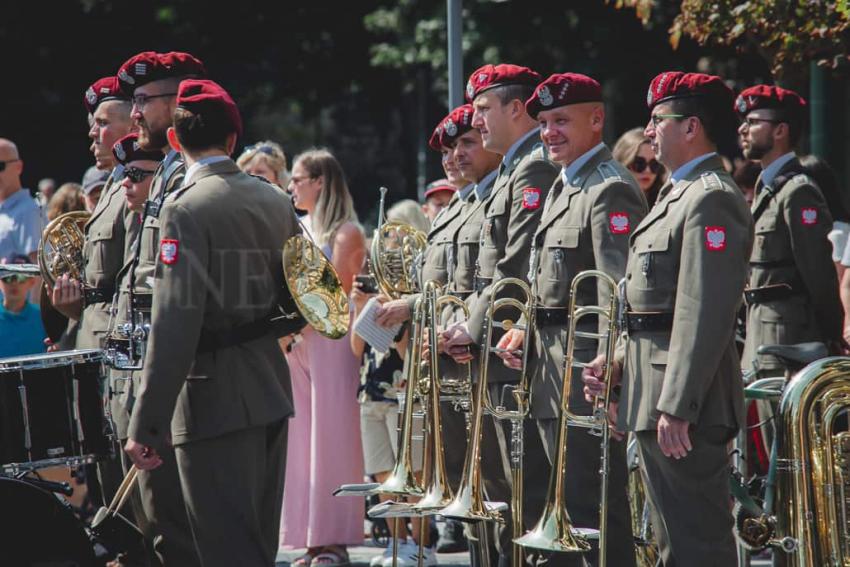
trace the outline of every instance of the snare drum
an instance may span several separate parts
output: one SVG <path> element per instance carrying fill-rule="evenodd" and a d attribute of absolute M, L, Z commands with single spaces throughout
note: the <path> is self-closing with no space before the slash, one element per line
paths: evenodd
<path fill-rule="evenodd" d="M 72 350 L 20 357 L 0 359 L 0 463 L 4 469 L 37 468 L 62 464 L 75 465 L 87 463 L 108 455 L 110 448 L 101 392 L 102 362 L 102 350 Z"/>

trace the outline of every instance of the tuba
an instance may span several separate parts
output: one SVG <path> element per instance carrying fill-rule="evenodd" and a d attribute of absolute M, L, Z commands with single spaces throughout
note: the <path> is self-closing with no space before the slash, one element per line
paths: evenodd
<path fill-rule="evenodd" d="M 601 479 L 599 541 L 598 566 L 606 566 L 606 545 L 608 498 L 610 430 L 608 426 L 608 407 L 611 397 L 611 374 L 613 365 L 607 364 L 604 375 L 606 392 L 595 400 L 593 415 L 587 416 L 572 413 L 569 402 L 572 373 L 575 367 L 583 368 L 584 364 L 575 360 L 574 355 L 576 337 L 604 340 L 607 361 L 612 361 L 617 336 L 618 294 L 618 284 L 606 273 L 596 270 L 587 270 L 576 275 L 571 284 L 569 313 L 570 319 L 568 331 L 564 377 L 562 385 L 561 408 L 554 465 L 552 469 L 549 490 L 543 514 L 535 527 L 529 533 L 514 541 L 523 546 L 559 552 L 585 552 L 591 549 L 588 536 L 596 530 L 573 529 L 568 513 L 564 495 L 564 486 L 566 482 L 567 436 L 568 427 L 575 426 L 586 428 L 601 436 Z M 593 305 L 576 306 L 577 290 L 582 281 L 591 277 L 609 288 L 610 304 L 606 307 Z M 582 318 L 595 315 L 608 323 L 606 333 L 585 332 L 577 330 L 577 324 Z"/>
<path fill-rule="evenodd" d="M 427 236 L 410 225 L 396 221 L 387 221 L 385 217 L 385 201 L 387 188 L 381 186 L 378 224 L 371 242 L 369 259 L 373 273 L 382 292 L 389 297 L 395 299 L 407 294 L 414 293 L 417 289 L 418 269 L 420 260 L 427 245 Z"/>
<path fill-rule="evenodd" d="M 831 357 L 812 363 L 797 374 L 786 386 L 780 402 L 776 436 L 778 478 L 776 499 L 777 513 L 767 526 L 775 525 L 775 536 L 770 538 L 769 545 L 780 549 L 773 553 L 785 552 L 784 564 L 796 567 L 812 567 L 824 565 L 850 565 L 850 432 L 837 421 L 850 410 L 850 357 Z"/>
<path fill-rule="evenodd" d="M 53 286 L 58 278 L 66 274 L 79 281 L 83 280 L 85 265 L 83 255 L 83 247 L 85 243 L 85 225 L 92 215 L 86 211 L 73 211 L 59 216 L 49 223 L 44 230 L 37 251 L 37 260 L 41 276 L 49 287 Z"/>

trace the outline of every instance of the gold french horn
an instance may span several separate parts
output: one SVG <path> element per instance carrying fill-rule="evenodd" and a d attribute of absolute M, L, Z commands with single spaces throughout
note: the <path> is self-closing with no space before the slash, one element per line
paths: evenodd
<path fill-rule="evenodd" d="M 311 327 L 323 336 L 333 339 L 338 339 L 346 335 L 350 326 L 349 301 L 338 275 L 331 262 L 317 245 L 302 235 L 294 235 L 287 240 L 282 251 L 282 263 L 286 283 L 298 310 Z"/>
<path fill-rule="evenodd" d="M 88 211 L 73 211 L 59 216 L 49 223 L 44 229 L 37 253 L 37 260 L 41 275 L 47 285 L 52 288 L 58 278 L 65 274 L 79 281 L 83 281 L 85 265 L 83 255 L 83 248 L 85 241 L 85 226 L 91 216 Z"/>

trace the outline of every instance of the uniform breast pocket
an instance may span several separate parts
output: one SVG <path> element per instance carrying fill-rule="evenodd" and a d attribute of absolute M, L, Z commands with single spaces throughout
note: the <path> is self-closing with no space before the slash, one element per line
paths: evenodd
<path fill-rule="evenodd" d="M 159 240 L 160 224 L 158 219 L 149 216 L 145 221 L 142 231 L 141 244 L 141 261 L 149 265 L 155 264 L 159 250 Z"/>
<path fill-rule="evenodd" d="M 87 261 L 87 271 L 91 273 L 104 273 L 108 260 L 107 256 L 108 252 L 107 249 L 111 240 L 113 239 L 113 226 L 111 224 L 95 228 L 89 232 L 85 247 L 85 257 Z"/>
<path fill-rule="evenodd" d="M 634 252 L 636 259 L 635 266 L 637 273 L 631 273 L 632 280 L 636 282 L 638 288 L 648 290 L 675 290 L 678 278 L 678 256 L 673 248 L 669 229 L 651 234 L 644 234 L 635 244 Z"/>
<path fill-rule="evenodd" d="M 479 239 L 481 227 L 478 223 L 465 226 L 459 230 L 458 237 L 458 254 L 457 263 L 458 269 L 463 269 L 475 265 L 478 253 Z"/>
<path fill-rule="evenodd" d="M 783 254 L 782 247 L 784 239 L 780 237 L 775 218 L 769 218 L 767 219 L 760 219 L 755 228 L 755 239 L 753 248 L 752 259 L 755 262 L 762 262 L 773 261 L 782 259 Z"/>
<path fill-rule="evenodd" d="M 577 262 L 576 255 L 580 240 L 580 227 L 563 227 L 561 228 L 550 228 L 547 232 L 544 242 L 544 248 L 545 258 L 542 258 L 540 268 L 547 279 L 554 281 L 562 281 L 568 284 L 567 278 L 572 271 L 569 267 Z"/>
<path fill-rule="evenodd" d="M 503 238 L 500 234 L 506 225 L 508 208 L 505 200 L 501 198 L 497 198 L 488 209 L 485 218 L 482 228 L 481 241 L 482 246 L 488 248 L 498 248 L 500 242 L 504 245 Z"/>

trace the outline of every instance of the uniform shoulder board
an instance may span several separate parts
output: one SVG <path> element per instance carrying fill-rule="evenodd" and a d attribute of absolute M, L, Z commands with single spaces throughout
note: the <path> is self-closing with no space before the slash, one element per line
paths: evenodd
<path fill-rule="evenodd" d="M 616 167 L 614 167 L 611 163 L 607 161 L 603 161 L 597 166 L 597 170 L 604 181 L 613 180 L 621 180 L 623 179 Z"/>
<path fill-rule="evenodd" d="M 815 183 L 811 177 L 805 173 L 798 173 L 790 180 L 793 182 L 801 185 L 805 184 L 810 185 L 815 185 Z"/>
<path fill-rule="evenodd" d="M 545 145 L 541 142 L 534 145 L 530 154 L 533 158 L 538 158 L 549 159 L 548 152 Z"/>
<path fill-rule="evenodd" d="M 719 176 L 716 172 L 712 171 L 708 171 L 701 174 L 701 179 L 705 190 L 719 189 L 723 189 L 723 184 Z"/>

